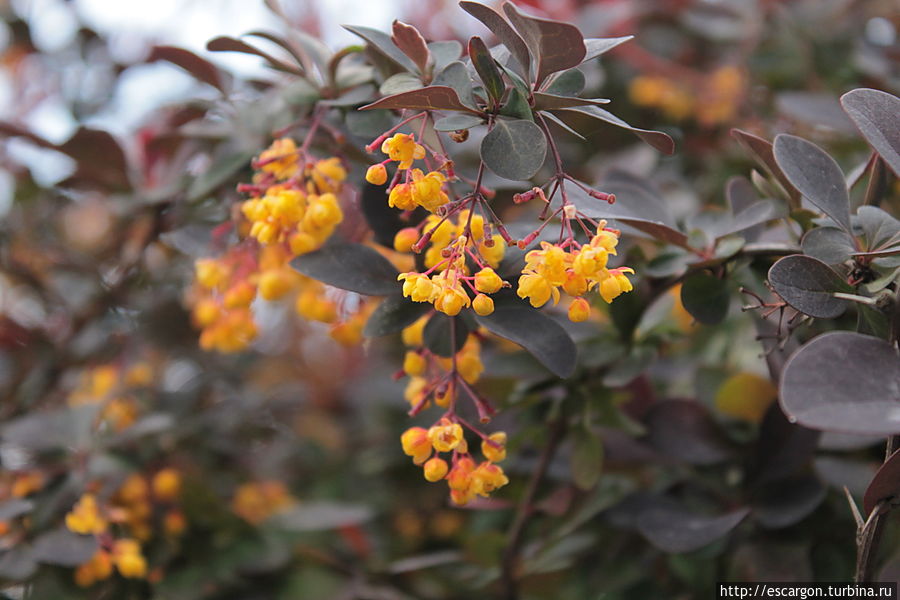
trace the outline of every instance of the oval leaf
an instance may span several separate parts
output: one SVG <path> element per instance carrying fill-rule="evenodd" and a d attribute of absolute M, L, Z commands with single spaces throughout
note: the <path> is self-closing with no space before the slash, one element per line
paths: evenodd
<path fill-rule="evenodd" d="M 646 130 L 634 127 L 630 125 L 623 120 L 609 112 L 594 105 L 590 105 L 559 109 L 566 111 L 579 113 L 631 131 L 648 144 L 663 153 L 669 155 L 674 153 L 674 142 L 671 137 L 664 133 L 658 131 Z"/>
<path fill-rule="evenodd" d="M 543 131 L 535 123 L 525 120 L 513 120 L 499 119 L 483 140 L 481 146 L 481 156 L 485 163 L 492 171 L 501 177 L 512 180 L 524 180 L 534 176 L 543 164 L 546 156 L 547 142 Z"/>
<path fill-rule="evenodd" d="M 326 246 L 313 252 L 299 256 L 292 260 L 291 266 L 301 273 L 332 286 L 362 294 L 380 296 L 395 294 L 401 288 L 397 278 L 398 273 L 391 263 L 376 251 L 364 245 L 346 242 L 338 242 Z"/>
<path fill-rule="evenodd" d="M 653 404 L 646 417 L 647 437 L 650 444 L 663 454 L 692 464 L 709 465 L 721 463 L 733 455 L 726 437 L 704 406 L 695 401 L 685 400 L 667 400 Z"/>
<path fill-rule="evenodd" d="M 522 76 L 530 83 L 531 59 L 529 50 L 522 38 L 500 14 L 491 8 L 483 4 L 464 0 L 460 4 L 461 8 L 480 21 L 497 37 L 519 64 Z"/>
<path fill-rule="evenodd" d="M 714 517 L 693 513 L 682 507 L 661 505 L 648 508 L 640 513 L 637 518 L 637 526 L 639 531 L 648 541 L 661 550 L 668 553 L 684 553 L 699 549 L 725 536 L 747 516 L 749 509 L 742 509 Z"/>
<path fill-rule="evenodd" d="M 522 37 L 536 62 L 535 84 L 539 87 L 549 74 L 577 66 L 584 60 L 587 53 L 583 36 L 578 28 L 571 24 L 528 16 L 518 10 L 511 2 L 503 3 L 503 9 L 507 17 Z"/>
<path fill-rule="evenodd" d="M 900 450 L 893 453 L 880 467 L 865 491 L 863 504 L 864 510 L 864 516 L 868 516 L 881 500 L 892 500 L 900 494 Z"/>
<path fill-rule="evenodd" d="M 828 265 L 810 256 L 792 255 L 783 258 L 773 264 L 768 273 L 768 280 L 777 294 L 795 309 L 815 318 L 833 318 L 842 314 L 846 309 L 848 301 L 833 297 L 834 292 L 847 292 L 852 290 Z"/>
<path fill-rule="evenodd" d="M 423 332 L 423 339 L 425 347 L 438 356 L 451 357 L 454 353 L 454 346 L 457 351 L 462 348 L 469 333 L 469 328 L 462 317 L 450 317 L 440 312 L 436 312 L 427 322 Z"/>
<path fill-rule="evenodd" d="M 830 332 L 817 337 L 794 353 L 786 364 L 780 387 L 780 400 L 783 411 L 796 422 L 806 427 L 818 430 L 884 436 L 900 433 L 900 360 L 891 344 L 882 339 L 850 332 Z"/>
<path fill-rule="evenodd" d="M 479 112 L 463 104 L 453 88 L 440 85 L 433 85 L 428 87 L 395 94 L 384 98 L 360 108 L 360 110 L 387 109 L 446 110 L 450 110 L 480 114 Z"/>
<path fill-rule="evenodd" d="M 572 339 L 563 327 L 540 311 L 521 304 L 497 305 L 495 312 L 485 317 L 476 317 L 476 322 L 495 334 L 519 344 L 558 377 L 565 378 L 574 373 L 577 357 L 577 349 Z"/>
<path fill-rule="evenodd" d="M 884 91 L 863 88 L 853 90 L 843 95 L 840 100 L 842 106 L 864 137 L 891 168 L 895 175 L 900 176 L 900 121 L 897 116 L 900 112 L 900 99 Z"/>
<path fill-rule="evenodd" d="M 851 232 L 850 223 L 849 196 L 843 173 L 834 159 L 818 146 L 802 138 L 782 133 L 774 140 L 773 151 L 775 160 L 783 173 L 790 182 L 800 193 L 832 219 L 847 232 Z"/>
<path fill-rule="evenodd" d="M 806 233 L 801 240 L 801 247 L 804 254 L 819 260 L 829 265 L 840 264 L 849 259 L 852 253 L 856 251 L 853 240 L 845 231 L 834 227 L 818 227 Z"/>
<path fill-rule="evenodd" d="M 681 288 L 681 300 L 684 307 L 698 322 L 708 325 L 714 325 L 719 323 L 727 316 L 730 300 L 726 282 L 708 273 L 697 273 L 686 278 Z"/>
<path fill-rule="evenodd" d="M 76 534 L 64 528 L 40 535 L 35 541 L 33 547 L 33 557 L 39 562 L 67 567 L 76 567 L 86 562 L 94 555 L 98 548 L 97 539 L 92 535 L 82 535 Z"/>
<path fill-rule="evenodd" d="M 454 131 L 470 129 L 472 127 L 479 125 L 483 122 L 482 118 L 474 115 L 462 114 L 457 114 L 444 117 L 435 122 L 434 127 L 435 131 Z"/>
<path fill-rule="evenodd" d="M 398 332 L 412 324 L 433 307 L 429 303 L 414 302 L 403 296 L 396 295 L 385 298 L 378 306 L 369 318 L 364 328 L 363 334 L 368 337 L 378 337 Z"/>

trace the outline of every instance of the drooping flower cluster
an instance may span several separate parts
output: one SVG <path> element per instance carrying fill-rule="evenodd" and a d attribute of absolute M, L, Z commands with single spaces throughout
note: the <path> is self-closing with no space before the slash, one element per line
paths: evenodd
<path fill-rule="evenodd" d="M 148 564 L 141 548 L 141 542 L 147 542 L 153 537 L 154 523 L 158 521 L 166 536 L 173 538 L 182 534 L 187 525 L 184 515 L 178 504 L 181 493 L 181 473 L 170 467 L 159 470 L 151 478 L 139 473 L 131 474 L 109 499 L 103 502 L 93 493 L 84 493 L 65 517 L 66 528 L 75 533 L 95 536 L 99 545 L 97 552 L 75 570 L 74 577 L 78 586 L 87 587 L 112 576 L 114 568 L 125 578 L 145 578 L 148 573 Z"/>
<path fill-rule="evenodd" d="M 347 293 L 329 289 L 324 285 L 300 274 L 289 266 L 292 259 L 320 248 L 344 219 L 339 199 L 346 172 L 338 158 L 312 159 L 288 137 L 276 141 L 253 162 L 257 170 L 252 183 L 238 187 L 252 196 L 241 204 L 241 215 L 247 220 L 238 224 L 238 231 L 246 237 L 236 245 L 230 246 L 220 257 L 199 259 L 195 265 L 195 288 L 192 295 L 194 324 L 201 329 L 200 344 L 202 348 L 226 353 L 242 351 L 258 336 L 252 305 L 259 298 L 270 302 L 293 298 L 297 314 L 306 319 L 331 324 L 331 336 L 340 343 L 351 345 L 359 342 L 369 305 L 360 301 L 344 303 Z"/>
<path fill-rule="evenodd" d="M 522 298 L 527 298 L 533 307 L 541 307 L 552 299 L 555 305 L 560 300 L 560 289 L 574 298 L 567 311 L 571 321 L 584 321 L 590 316 L 590 305 L 583 296 L 589 291 L 596 288 L 603 300 L 609 303 L 621 294 L 632 290 L 632 285 L 625 273 L 635 272 L 629 267 L 607 268 L 609 255 L 615 255 L 618 242 L 618 232 L 605 228 L 605 222 L 601 221 L 595 234 L 588 244 L 580 245 L 571 238 L 568 244 L 558 245 L 542 242 L 540 250 L 532 250 L 526 254 L 526 264 L 519 279 L 517 294 Z"/>
<path fill-rule="evenodd" d="M 506 434 L 500 431 L 483 438 L 481 448 L 485 460 L 477 464 L 469 452 L 461 423 L 453 421 L 453 417 L 444 417 L 427 430 L 421 427 L 413 427 L 405 431 L 401 437 L 401 442 L 404 453 L 413 459 L 414 464 L 422 466 L 424 478 L 430 482 L 446 480 L 450 491 L 450 498 L 456 505 L 465 505 L 477 496 L 488 497 L 490 493 L 508 483 L 508 479 L 500 466 L 496 464 L 506 458 Z M 443 453 L 450 453 L 450 463 L 439 455 Z"/>
<path fill-rule="evenodd" d="M 275 480 L 247 482 L 238 487 L 232 501 L 232 510 L 243 519 L 253 524 L 258 524 L 275 514 L 283 511 L 295 504 L 296 500 L 287 489 L 283 482 Z"/>
<path fill-rule="evenodd" d="M 68 400 L 69 406 L 99 405 L 100 409 L 97 418 L 97 425 L 108 424 L 114 431 L 119 431 L 133 424 L 137 418 L 140 408 L 134 392 L 138 389 L 151 384 L 154 375 L 151 365 L 146 362 L 138 362 L 129 367 L 113 364 L 102 365 L 88 370 L 82 374 L 78 385 L 69 395 Z"/>

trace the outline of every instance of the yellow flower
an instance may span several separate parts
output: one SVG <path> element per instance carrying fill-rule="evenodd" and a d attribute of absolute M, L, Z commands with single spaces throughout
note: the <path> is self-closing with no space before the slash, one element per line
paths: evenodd
<path fill-rule="evenodd" d="M 401 443 L 404 454 L 413 457 L 414 464 L 422 464 L 431 456 L 432 450 L 432 443 L 429 437 L 429 432 L 421 427 L 413 427 L 406 430 L 401 436 Z"/>
<path fill-rule="evenodd" d="M 426 302 L 430 301 L 433 290 L 433 285 L 431 280 L 426 275 L 415 272 L 409 272 L 398 275 L 398 280 L 404 281 L 403 286 L 403 295 L 410 298 L 416 302 Z"/>
<path fill-rule="evenodd" d="M 403 369 L 409 376 L 417 376 L 423 374 L 427 364 L 425 358 L 418 352 L 410 351 L 406 353 L 403 364 Z"/>
<path fill-rule="evenodd" d="M 426 175 L 419 169 L 412 169 L 412 199 L 416 204 L 425 208 L 432 213 L 449 201 L 447 194 L 441 189 L 446 179 L 440 172 L 434 171 L 430 172 Z"/>
<path fill-rule="evenodd" d="M 198 283 L 203 287 L 209 289 L 219 289 L 226 283 L 229 273 L 226 267 L 214 259 L 198 259 L 195 264 L 195 277 Z"/>
<path fill-rule="evenodd" d="M 462 426 L 458 423 L 451 423 L 447 418 L 442 418 L 437 425 L 432 426 L 428 431 L 426 435 L 436 451 L 441 452 L 449 452 L 456 448 L 463 440 L 463 433 Z"/>
<path fill-rule="evenodd" d="M 68 529 L 74 533 L 85 534 L 98 534 L 107 530 L 107 521 L 100 515 L 96 497 L 91 494 L 84 494 L 69 513 L 65 516 L 65 522 Z"/>
<path fill-rule="evenodd" d="M 113 548 L 113 561 L 120 574 L 124 577 L 129 578 L 142 578 L 146 576 L 147 568 L 146 560 L 141 553 L 140 545 L 136 540 L 130 539 L 120 539 L 115 542 Z"/>
<path fill-rule="evenodd" d="M 399 162 L 398 169 L 409 169 L 415 159 L 423 159 L 425 156 L 425 148 L 419 144 L 416 143 L 413 136 L 408 134 L 398 133 L 384 141 L 381 148 L 382 152 L 388 155 L 391 160 Z"/>
<path fill-rule="evenodd" d="M 154 476 L 151 486 L 153 491 L 153 495 L 159 500 L 165 502 L 170 502 L 175 500 L 180 496 L 181 490 L 181 476 L 177 469 L 171 468 L 165 468 L 160 471 Z"/>
<path fill-rule="evenodd" d="M 389 194 L 388 202 L 389 206 L 397 208 L 406 211 L 415 209 L 417 205 L 413 197 L 413 193 L 411 184 L 403 183 L 399 183 L 392 188 Z"/>
<path fill-rule="evenodd" d="M 509 482 L 501 467 L 490 462 L 483 462 L 472 472 L 471 477 L 473 481 L 474 492 L 479 495 L 486 497 L 493 491 Z"/>
<path fill-rule="evenodd" d="M 112 560 L 109 553 L 102 549 L 97 551 L 89 561 L 79 566 L 74 573 L 74 577 L 76 584 L 80 587 L 88 587 L 99 581 L 107 579 L 111 576 L 113 567 Z"/>
<path fill-rule="evenodd" d="M 423 338 L 424 328 L 428 320 L 428 317 L 422 317 L 415 322 L 402 330 L 401 335 L 403 343 L 407 346 L 415 347 L 423 345 Z"/>
<path fill-rule="evenodd" d="M 533 307 L 538 308 L 546 304 L 553 294 L 555 302 L 558 300 L 559 294 L 558 290 L 552 286 L 546 278 L 535 272 L 525 272 L 519 277 L 517 295 L 522 298 L 528 298 Z"/>
<path fill-rule="evenodd" d="M 393 244 L 395 251 L 406 253 L 411 252 L 413 246 L 420 237 L 419 231 L 416 228 L 411 227 L 407 228 L 404 228 L 398 231 L 394 238 Z"/>
<path fill-rule="evenodd" d="M 481 444 L 481 450 L 486 459 L 492 462 L 502 462 L 506 457 L 506 448 L 507 436 L 505 432 L 500 431 L 494 433 L 489 436 L 490 440 L 500 446 L 495 446 L 484 439 Z"/>
<path fill-rule="evenodd" d="M 268 149 L 260 154 L 258 160 L 261 165 L 260 170 L 273 175 L 279 180 L 287 180 L 299 174 L 300 168 L 300 158 L 298 150 L 294 140 L 287 138 L 282 138 L 274 141 Z"/>

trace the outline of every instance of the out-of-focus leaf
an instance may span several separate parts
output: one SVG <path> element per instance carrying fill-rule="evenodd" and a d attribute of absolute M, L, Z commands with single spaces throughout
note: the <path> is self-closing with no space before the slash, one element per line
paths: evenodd
<path fill-rule="evenodd" d="M 38 566 L 33 553 L 31 546 L 20 543 L 0 554 L 0 579 L 15 581 L 21 581 L 26 579 L 33 575 Z"/>
<path fill-rule="evenodd" d="M 582 106 L 599 105 L 610 103 L 608 99 L 600 98 L 593 99 L 589 98 L 583 98 L 572 96 L 559 95 L 547 92 L 534 92 L 535 110 L 555 110 Z"/>
<path fill-rule="evenodd" d="M 61 528 L 41 535 L 35 539 L 33 546 L 33 557 L 39 562 L 67 567 L 76 567 L 88 561 L 95 553 L 99 547 L 96 538 L 92 535 L 82 535 L 74 533 L 64 528 Z"/>
<path fill-rule="evenodd" d="M 754 490 L 752 502 L 754 516 L 765 528 L 778 529 L 793 525 L 801 521 L 816 509 L 825 498 L 827 490 L 818 477 L 806 473 L 786 478 L 769 481 Z"/>
<path fill-rule="evenodd" d="M 859 88 L 846 93 L 840 99 L 841 104 L 856 126 L 869 143 L 891 168 L 895 175 L 900 177 L 900 125 L 896 116 L 900 113 L 900 99 L 884 91 L 865 88 Z"/>
<path fill-rule="evenodd" d="M 537 310 L 520 303 L 497 303 L 493 314 L 475 319 L 478 324 L 483 326 L 493 333 L 519 344 L 558 377 L 565 378 L 571 375 L 574 371 L 577 359 L 577 348 L 566 330 L 554 320 Z"/>
<path fill-rule="evenodd" d="M 869 435 L 893 435 L 900 432 L 900 412 L 896 409 L 900 401 L 900 360 L 895 349 L 885 340 L 850 332 L 831 332 L 819 336 L 800 348 L 788 361 L 785 367 L 780 387 L 780 401 L 784 412 L 801 425 L 818 430 Z"/>
<path fill-rule="evenodd" d="M 744 231 L 772 220 L 783 218 L 787 216 L 784 206 L 770 200 L 759 200 L 737 212 L 736 213 L 724 231 L 718 232 L 718 237 Z"/>
<path fill-rule="evenodd" d="M 547 144 L 545 135 L 541 128 L 531 121 L 498 119 L 491 130 L 484 138 L 481 145 L 481 157 L 488 168 L 501 177 L 512 180 L 524 180 L 534 176 L 543 164 L 546 156 Z"/>
<path fill-rule="evenodd" d="M 661 453 L 692 464 L 709 465 L 721 463 L 734 455 L 725 435 L 704 406 L 695 401 L 685 400 L 666 400 L 653 404 L 645 417 L 648 442 Z"/>
<path fill-rule="evenodd" d="M 583 490 L 590 490 L 597 484 L 602 473 L 604 458 L 603 446 L 599 437 L 594 433 L 582 428 L 574 437 L 572 451 L 570 459 L 570 465 L 573 481 L 577 487 Z"/>
<path fill-rule="evenodd" d="M 242 169 L 247 167 L 255 153 L 245 151 L 232 153 L 212 163 L 207 170 L 194 179 L 187 191 L 188 200 L 193 201 L 202 199 L 213 192 L 226 183 Z"/>
<path fill-rule="evenodd" d="M 212 52 L 235 52 L 254 55 L 263 58 L 272 67 L 278 70 L 294 74 L 304 78 L 305 74 L 301 67 L 287 63 L 241 40 L 227 36 L 221 36 L 213 39 L 208 42 L 206 48 Z"/>
<path fill-rule="evenodd" d="M 423 36 L 415 27 L 395 19 L 392 25 L 392 34 L 391 39 L 395 46 L 415 63 L 418 68 L 419 73 L 425 74 L 428 71 L 429 63 L 434 63 L 430 51 Z"/>
<path fill-rule="evenodd" d="M 332 286 L 368 295 L 383 296 L 396 294 L 400 287 L 400 283 L 397 279 L 398 273 L 391 263 L 375 250 L 364 245 L 340 241 L 330 244 L 318 250 L 299 256 L 292 260 L 291 266 L 301 273 Z"/>
<path fill-rule="evenodd" d="M 0 503 L 0 521 L 9 521 L 30 512 L 34 507 L 34 503 L 30 500 L 22 498 L 12 498 Z"/>
<path fill-rule="evenodd" d="M 866 490 L 863 503 L 864 515 L 870 515 L 880 500 L 891 500 L 900 495 L 900 450 L 893 453 L 880 467 Z"/>
<path fill-rule="evenodd" d="M 378 108 L 386 109 L 447 110 L 451 110 L 479 114 L 479 112 L 463 104 L 453 88 L 441 85 L 433 85 L 424 88 L 401 93 L 386 97 L 360 108 L 360 110 L 369 110 Z"/>
<path fill-rule="evenodd" d="M 505 3 L 502 7 L 508 19 L 520 34 L 536 63 L 535 85 L 539 86 L 550 74 L 579 65 L 585 58 L 587 52 L 581 32 L 573 25 L 566 23 L 528 16 L 521 12 L 511 3 Z"/>
<path fill-rule="evenodd" d="M 734 375 L 725 380 L 716 392 L 715 405 L 717 410 L 726 415 L 753 423 L 760 423 L 771 405 L 777 398 L 777 389 L 769 379 L 753 373 L 743 372 Z"/>
<path fill-rule="evenodd" d="M 583 63 L 598 57 L 621 44 L 631 40 L 635 37 L 631 35 L 627 36 L 612 38 L 585 38 L 584 42 L 586 49 L 586 54 L 583 60 Z"/>
<path fill-rule="evenodd" d="M 823 150 L 814 144 L 802 138 L 786 134 L 782 134 L 776 137 L 773 147 L 774 158 L 781 170 L 794 187 L 807 199 L 835 221 L 842 228 L 850 234 L 849 196 L 843 173 L 836 161 Z"/>
<path fill-rule="evenodd" d="M 482 118 L 474 115 L 462 114 L 454 114 L 442 118 L 435 122 L 434 127 L 435 131 L 449 131 L 466 130 L 483 123 Z"/>
<path fill-rule="evenodd" d="M 671 137 L 662 132 L 642 129 L 631 126 L 623 120 L 609 112 L 594 105 L 559 109 L 562 110 L 582 114 L 615 126 L 628 130 L 632 132 L 648 144 L 663 153 L 669 155 L 673 154 L 675 149 L 674 142 Z"/>
<path fill-rule="evenodd" d="M 469 334 L 469 327 L 461 316 L 451 317 L 439 312 L 435 312 L 426 324 L 423 333 L 423 339 L 425 347 L 438 356 L 447 357 L 453 357 L 455 347 L 457 352 L 462 348 Z"/>
<path fill-rule="evenodd" d="M 72 179 L 85 179 L 115 189 L 130 189 L 128 162 L 124 151 L 116 138 L 106 131 L 81 126 L 69 139 L 56 149 L 72 158 L 77 162 L 77 169 Z"/>
<path fill-rule="evenodd" d="M 65 408 L 42 412 L 33 412 L 10 420 L 0 428 L 0 436 L 5 442 L 15 444 L 34 451 L 44 451 L 62 448 L 81 447 L 88 443 L 92 436 L 91 429 L 98 410 L 97 406 L 88 405 L 72 408 Z"/>
<path fill-rule="evenodd" d="M 768 273 L 768 280 L 777 294 L 795 309 L 815 318 L 835 318 L 846 310 L 848 301 L 833 297 L 834 292 L 851 292 L 852 288 L 847 284 L 825 263 L 809 256 L 799 255 L 791 255 L 783 258 L 773 264 Z"/>
<path fill-rule="evenodd" d="M 313 531 L 322 531 L 358 525 L 369 521 L 373 515 L 372 511 L 369 507 L 362 505 L 315 501 L 301 503 L 286 511 L 275 515 L 267 522 L 286 531 L 302 532 Z"/>
<path fill-rule="evenodd" d="M 531 82 L 531 57 L 526 43 L 503 16 L 484 4 L 463 0 L 460 4 L 461 8 L 483 23 L 501 42 L 509 51 L 513 58 L 517 61 L 523 75 L 527 81 Z"/>
<path fill-rule="evenodd" d="M 684 281 L 681 288 L 681 300 L 684 307 L 698 322 L 708 325 L 715 325 L 722 321 L 727 316 L 730 300 L 726 281 L 705 272 L 700 272 L 689 276 Z"/>
<path fill-rule="evenodd" d="M 362 26 L 357 26 L 343 25 L 344 28 L 363 39 L 367 42 L 380 53 L 395 63 L 404 70 L 412 72 L 416 70 L 416 64 L 398 48 L 387 34 L 376 29 Z"/>
<path fill-rule="evenodd" d="M 700 515 L 681 507 L 660 505 L 641 511 L 637 518 L 637 526 L 640 533 L 652 544 L 664 552 L 677 554 L 696 550 L 724 537 L 748 515 L 749 509 L 745 508 L 717 516 Z"/>
<path fill-rule="evenodd" d="M 345 91 L 336 98 L 320 101 L 320 104 L 327 106 L 344 107 L 357 106 L 364 103 L 369 102 L 374 94 L 375 90 L 374 85 L 364 84 Z"/>
<path fill-rule="evenodd" d="M 586 82 L 584 73 L 579 68 L 574 68 L 563 72 L 554 78 L 544 91 L 545 94 L 560 96 L 576 96 L 581 93 L 584 89 Z"/>
<path fill-rule="evenodd" d="M 505 90 L 505 84 L 493 58 L 487 48 L 483 40 L 476 36 L 472 36 L 469 41 L 468 48 L 469 57 L 484 86 L 494 106 L 498 104 Z"/>
<path fill-rule="evenodd" d="M 386 298 L 381 302 L 369 318 L 363 332 L 366 337 L 378 337 L 395 333 L 410 325 L 432 308 L 429 303 L 413 301 L 400 295 L 394 295 Z"/>
<path fill-rule="evenodd" d="M 860 206 L 857 211 L 858 224 L 862 230 L 866 244 L 865 248 L 869 251 L 875 251 L 884 250 L 896 245 L 900 245 L 900 221 L 882 209 L 874 206 Z"/>
<path fill-rule="evenodd" d="M 841 229 L 833 227 L 817 227 L 806 233 L 801 240 L 801 247 L 804 254 L 819 260 L 829 265 L 841 264 L 850 258 L 851 254 L 856 251 L 853 238 L 848 233 Z"/>
<path fill-rule="evenodd" d="M 209 61 L 186 49 L 172 46 L 160 45 L 153 47 L 146 62 L 153 62 L 161 60 L 167 61 L 183 69 L 197 79 L 214 87 L 225 94 L 227 88 L 228 76 Z"/>

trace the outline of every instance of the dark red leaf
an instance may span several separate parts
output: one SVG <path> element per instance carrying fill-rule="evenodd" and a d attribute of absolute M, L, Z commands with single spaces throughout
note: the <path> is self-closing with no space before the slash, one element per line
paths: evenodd
<path fill-rule="evenodd" d="M 381 109 L 407 109 L 430 110 L 447 110 L 462 111 L 477 114 L 482 114 L 463 104 L 454 89 L 446 86 L 430 86 L 420 89 L 401 93 L 386 97 L 360 108 L 360 110 Z"/>

